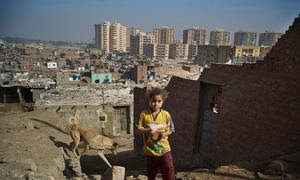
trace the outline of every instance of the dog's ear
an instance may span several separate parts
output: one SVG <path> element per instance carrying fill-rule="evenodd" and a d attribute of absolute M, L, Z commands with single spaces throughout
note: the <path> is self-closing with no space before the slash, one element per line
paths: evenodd
<path fill-rule="evenodd" d="M 113 148 L 111 150 L 113 155 L 116 155 L 117 153 L 118 143 L 113 143 Z"/>
<path fill-rule="evenodd" d="M 69 120 L 69 126 L 72 130 L 73 128 L 74 130 L 75 126 L 76 128 L 79 122 L 77 118 L 73 117 L 72 116 Z"/>

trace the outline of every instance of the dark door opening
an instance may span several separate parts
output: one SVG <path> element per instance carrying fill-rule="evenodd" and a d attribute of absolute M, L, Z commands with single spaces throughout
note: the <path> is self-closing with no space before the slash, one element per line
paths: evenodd
<path fill-rule="evenodd" d="M 214 129 L 216 126 L 218 118 L 218 113 L 219 115 L 222 101 L 222 86 L 220 85 L 213 84 L 201 82 L 201 88 L 200 93 L 201 91 L 200 108 L 200 121 L 202 121 L 202 124 L 200 126 L 200 141 L 198 147 L 198 152 L 200 153 L 204 160 L 210 164 L 213 162 L 212 152 L 213 134 Z"/>

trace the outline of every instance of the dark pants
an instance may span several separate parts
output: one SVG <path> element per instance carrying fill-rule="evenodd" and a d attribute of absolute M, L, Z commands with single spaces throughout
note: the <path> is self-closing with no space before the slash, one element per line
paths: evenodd
<path fill-rule="evenodd" d="M 173 164 L 173 160 L 171 152 L 169 152 L 159 157 L 146 156 L 147 158 L 147 166 L 148 180 L 155 180 L 156 175 L 159 169 L 160 169 L 163 177 L 163 180 L 175 180 L 175 173 Z"/>

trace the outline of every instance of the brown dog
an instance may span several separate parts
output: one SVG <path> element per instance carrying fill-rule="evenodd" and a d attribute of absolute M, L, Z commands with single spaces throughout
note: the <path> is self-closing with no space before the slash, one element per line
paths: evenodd
<path fill-rule="evenodd" d="M 92 149 L 97 150 L 98 154 L 104 161 L 109 167 L 112 167 L 108 161 L 105 157 L 103 153 L 105 149 L 107 149 L 111 151 L 115 156 L 118 145 L 118 144 L 113 141 L 113 140 L 109 138 L 99 134 L 94 131 L 78 121 L 78 119 L 74 117 L 72 117 L 69 121 L 70 133 L 71 137 L 73 140 L 74 145 L 72 148 L 72 150 L 75 156 L 79 158 L 79 155 L 77 155 L 76 150 L 80 142 L 81 138 L 82 138 L 85 143 L 85 148 L 82 154 L 89 148 Z"/>

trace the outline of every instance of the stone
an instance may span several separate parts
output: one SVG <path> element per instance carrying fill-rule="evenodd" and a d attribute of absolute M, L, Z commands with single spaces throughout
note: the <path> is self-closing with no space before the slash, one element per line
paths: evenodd
<path fill-rule="evenodd" d="M 23 165 L 25 170 L 29 170 L 35 172 L 37 171 L 37 167 L 35 163 L 32 159 L 24 159 L 22 162 Z"/>
<path fill-rule="evenodd" d="M 124 179 L 127 180 L 136 180 L 136 178 L 135 177 L 131 175 L 132 176 L 128 176 Z"/>
<path fill-rule="evenodd" d="M 33 123 L 31 122 L 27 122 L 24 126 L 25 129 L 32 130 L 34 127 Z"/>
<path fill-rule="evenodd" d="M 71 180 L 83 180 L 83 178 L 79 177 L 75 177 L 71 178 Z"/>
<path fill-rule="evenodd" d="M 138 175 L 137 178 L 137 180 L 148 180 L 148 177 L 144 175 Z"/>
<path fill-rule="evenodd" d="M 125 167 L 118 166 L 114 166 L 111 168 L 107 169 L 105 173 L 103 175 L 103 180 L 124 180 L 125 178 Z"/>
<path fill-rule="evenodd" d="M 92 180 L 101 180 L 102 178 L 102 176 L 100 175 L 92 175 L 90 176 Z"/>
<path fill-rule="evenodd" d="M 285 161 L 279 160 L 275 160 L 271 162 L 270 162 L 266 167 L 264 171 L 265 173 L 270 174 L 275 174 L 280 175 L 284 174 L 287 170 L 288 169 L 288 165 Z"/>

